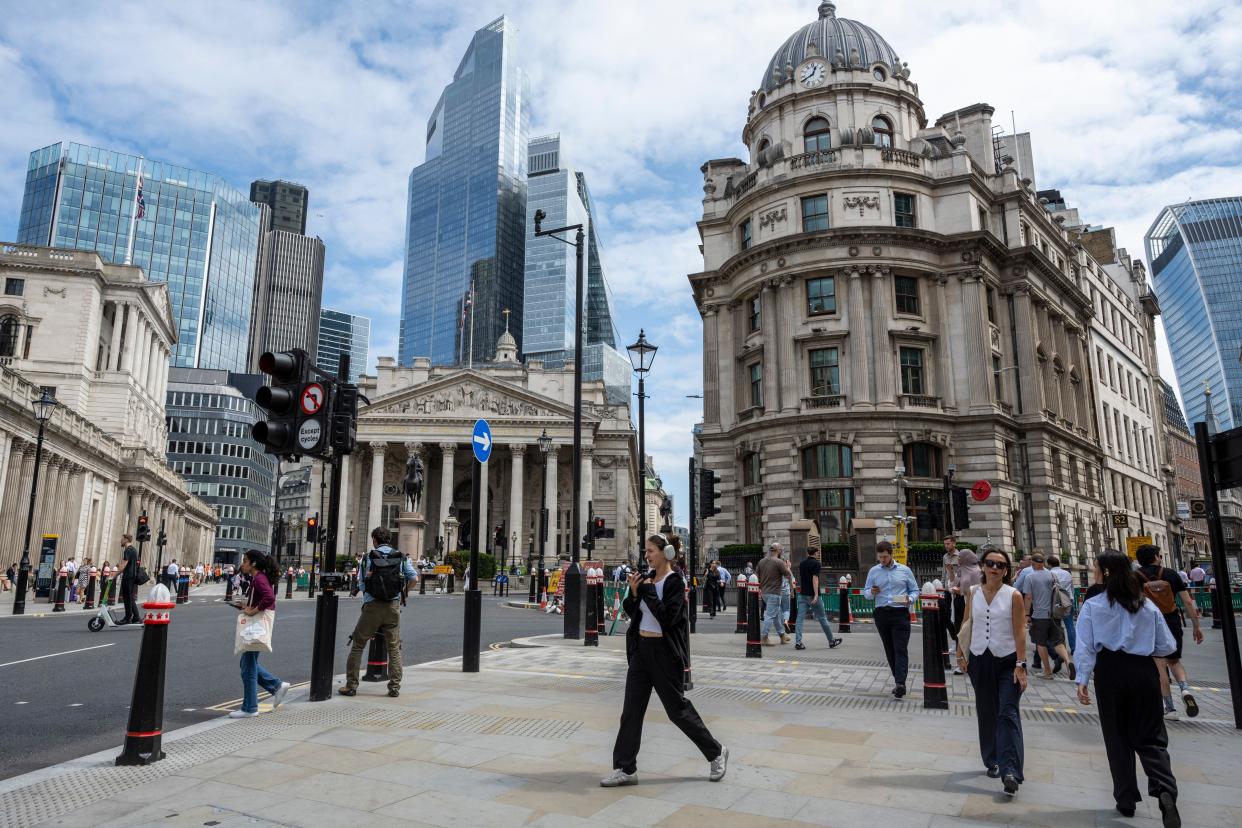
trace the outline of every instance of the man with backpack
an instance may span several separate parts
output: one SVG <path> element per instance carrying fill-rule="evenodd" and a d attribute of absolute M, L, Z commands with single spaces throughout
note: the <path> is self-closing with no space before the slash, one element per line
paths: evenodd
<path fill-rule="evenodd" d="M 1058 657 L 1069 666 L 1070 679 L 1075 680 L 1076 669 L 1066 649 L 1062 631 L 1053 614 L 1056 603 L 1057 581 L 1051 572 L 1045 568 L 1045 558 L 1042 552 L 1035 552 L 1031 557 L 1031 572 L 1025 577 L 1021 591 L 1024 596 L 1027 615 L 1030 620 L 1031 639 L 1036 645 L 1044 671 L 1036 674 L 1045 679 L 1053 679 L 1053 674 L 1051 657 Z"/>
<path fill-rule="evenodd" d="M 346 663 L 346 684 L 337 691 L 344 696 L 354 696 L 358 686 L 362 655 L 372 637 L 378 634 L 383 634 L 388 654 L 388 696 L 398 697 L 402 675 L 402 664 L 400 648 L 400 601 L 409 584 L 415 582 L 418 576 L 409 560 L 390 546 L 391 534 L 385 527 L 376 527 L 371 531 L 372 548 L 366 557 L 362 558 L 358 579 L 350 594 L 363 593 L 363 600 L 359 618 L 351 637 L 351 650 Z"/>
<path fill-rule="evenodd" d="M 1200 711 L 1197 702 L 1187 688 L 1187 673 L 1181 661 L 1183 638 L 1183 620 L 1178 610 L 1176 596 L 1189 589 L 1178 573 L 1162 565 L 1162 554 L 1160 548 L 1149 543 L 1137 547 L 1136 554 L 1140 575 L 1144 582 L 1144 594 L 1161 611 L 1177 645 L 1174 652 L 1162 658 L 1156 658 L 1166 718 L 1177 718 L 1177 712 L 1171 693 L 1169 677 L 1171 671 L 1179 687 L 1188 717 L 1196 717 Z M 1192 619 L 1194 643 L 1201 644 L 1203 640 L 1199 614 L 1195 602 L 1188 597 L 1181 602 Z"/>

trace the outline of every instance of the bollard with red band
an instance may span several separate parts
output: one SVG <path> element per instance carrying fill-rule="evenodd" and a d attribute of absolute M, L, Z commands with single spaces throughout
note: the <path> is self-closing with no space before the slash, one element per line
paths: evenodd
<path fill-rule="evenodd" d="M 760 589 L 758 577 L 752 574 L 747 581 L 746 609 L 746 658 L 762 658 L 762 647 L 760 639 Z"/>
<path fill-rule="evenodd" d="M 188 573 L 178 576 L 176 584 L 176 596 L 175 603 L 180 604 L 186 604 L 189 600 L 189 587 L 190 579 Z"/>
<path fill-rule="evenodd" d="M 923 611 L 922 638 L 923 646 L 923 658 L 924 708 L 937 709 L 948 709 L 948 704 L 945 671 L 941 657 L 939 638 L 940 623 L 939 618 L 939 602 L 935 593 L 924 591 L 920 601 Z"/>
<path fill-rule="evenodd" d="M 287 571 L 286 580 L 286 591 L 285 598 L 290 600 L 293 596 L 294 576 L 293 570 L 291 568 Z"/>
<path fill-rule="evenodd" d="M 171 610 L 176 606 L 167 587 L 161 584 L 153 588 L 148 599 L 142 606 L 144 611 L 143 632 L 123 751 L 115 760 L 115 765 L 147 765 L 165 758 L 162 748 L 162 735 L 166 656 Z"/>
<path fill-rule="evenodd" d="M 374 682 L 387 681 L 389 677 L 388 672 L 388 651 L 385 636 L 381 633 L 377 633 L 370 638 L 368 652 L 367 669 L 361 681 Z"/>
<path fill-rule="evenodd" d="M 952 666 L 950 659 L 950 617 L 951 599 L 946 591 L 941 591 L 940 596 L 938 617 L 938 641 L 941 651 L 943 669 L 950 670 Z"/>
<path fill-rule="evenodd" d="M 66 595 L 68 574 L 67 569 L 62 567 L 58 574 L 57 585 L 55 590 L 53 612 L 65 612 L 65 601 Z"/>
<path fill-rule="evenodd" d="M 605 606 L 605 570 L 599 569 L 599 586 L 596 593 L 596 608 L 597 632 L 600 637 L 607 635 L 606 615 Z"/>
<path fill-rule="evenodd" d="M 748 595 L 747 576 L 743 575 L 739 575 L 737 579 L 737 607 L 735 633 L 746 633 L 748 628 L 747 610 L 748 606 Z"/>
<path fill-rule="evenodd" d="M 838 596 L 839 601 L 838 618 L 838 633 L 851 633 L 850 620 L 850 606 L 849 597 L 850 591 L 847 578 L 843 575 L 838 582 L 839 589 Z"/>
<path fill-rule="evenodd" d="M 93 566 L 90 571 L 88 584 L 84 599 L 83 609 L 90 610 L 95 608 L 96 570 Z"/>
<path fill-rule="evenodd" d="M 585 592 L 584 647 L 599 647 L 599 626 L 596 616 L 598 609 L 598 603 L 596 599 L 596 592 L 602 588 L 602 571 L 589 566 L 586 571 Z"/>
<path fill-rule="evenodd" d="M 225 575 L 226 587 L 225 599 L 226 603 L 231 603 L 232 601 L 234 589 L 234 575 Z"/>

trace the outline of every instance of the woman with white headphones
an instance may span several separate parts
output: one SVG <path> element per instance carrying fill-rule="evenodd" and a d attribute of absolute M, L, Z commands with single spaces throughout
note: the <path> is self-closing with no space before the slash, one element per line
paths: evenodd
<path fill-rule="evenodd" d="M 671 566 L 678 553 L 663 535 L 652 535 L 647 541 L 644 555 L 651 569 L 643 576 L 633 574 L 628 577 L 629 591 L 622 607 L 631 620 L 627 634 L 628 669 L 621 720 L 613 754 L 614 772 L 601 780 L 601 787 L 613 787 L 637 784 L 637 758 L 640 747 L 643 723 L 652 690 L 658 695 L 670 720 L 691 739 L 710 763 L 709 780 L 715 782 L 725 776 L 729 751 L 713 738 L 694 707 L 683 693 L 688 621 L 684 578 Z"/>

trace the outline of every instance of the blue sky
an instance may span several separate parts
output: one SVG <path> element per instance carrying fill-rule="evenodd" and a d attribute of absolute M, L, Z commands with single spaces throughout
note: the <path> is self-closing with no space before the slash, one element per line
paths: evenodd
<path fill-rule="evenodd" d="M 585 172 L 600 211 L 605 268 L 617 302 L 617 326 L 628 343 L 642 326 L 660 347 L 649 385 L 648 448 L 676 496 L 678 522 L 686 521 L 685 477 L 691 426 L 699 419 L 701 380 L 701 329 L 684 277 L 701 269 L 695 223 L 701 213 L 701 163 L 708 158 L 745 154 L 739 138 L 748 99 L 771 55 L 789 34 L 815 17 L 817 0 L 651 0 L 500 3 L 482 0 L 172 4 L 135 2 L 52 4 L 18 0 L 0 20 L 0 88 L 7 90 L 0 136 L 0 240 L 15 238 L 27 154 L 56 140 L 78 140 L 216 172 L 244 189 L 252 178 L 283 177 L 311 188 L 310 231 L 327 242 L 326 304 L 373 318 L 372 356 L 395 355 L 407 175 L 423 159 L 422 138 L 427 116 L 476 28 L 505 13 L 519 26 L 518 60 L 532 78 L 533 134 L 560 131 L 569 161 Z M 838 0 L 838 16 L 856 18 L 880 31 L 910 66 L 929 117 L 982 100 L 995 106 L 999 122 L 1033 132 L 1039 188 L 1058 187 L 1089 223 L 1116 225 L 1120 244 L 1140 255 L 1143 232 L 1166 203 L 1242 193 L 1242 4 L 1229 0 L 1081 0 L 1067 19 L 1063 2 L 964 0 L 937 9 L 909 0 L 879 4 Z"/>

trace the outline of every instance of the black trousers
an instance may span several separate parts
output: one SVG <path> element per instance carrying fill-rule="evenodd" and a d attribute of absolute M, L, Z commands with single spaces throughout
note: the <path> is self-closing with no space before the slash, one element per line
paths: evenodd
<path fill-rule="evenodd" d="M 951 599 L 952 611 L 951 616 L 946 614 L 945 618 L 950 618 L 949 629 L 951 637 L 956 642 L 965 611 L 965 598 L 960 594 L 952 594 Z"/>
<path fill-rule="evenodd" d="M 908 670 L 908 646 L 911 630 L 908 608 L 902 607 L 877 607 L 874 612 L 874 623 L 882 641 L 886 657 L 896 684 L 905 686 Z"/>
<path fill-rule="evenodd" d="M 636 772 L 644 719 L 652 691 L 658 695 L 670 720 L 690 738 L 709 762 L 715 759 L 721 754 L 721 745 L 713 738 L 691 702 L 683 695 L 683 668 L 663 638 L 640 638 L 638 649 L 630 660 L 625 689 L 623 709 L 613 754 L 613 767 L 632 773 Z"/>
<path fill-rule="evenodd" d="M 1154 798 L 1167 791 L 1176 799 L 1177 789 L 1167 749 L 1168 741 L 1164 720 L 1158 672 L 1152 657 L 1100 649 L 1094 673 L 1096 699 L 1113 785 L 1114 800 L 1120 805 L 1132 808 L 1141 798 L 1137 782 L 1135 760 L 1137 756 L 1148 779 L 1148 794 Z"/>
<path fill-rule="evenodd" d="M 121 623 L 132 622 L 140 622 L 142 618 L 137 607 L 136 602 L 137 585 L 134 579 L 122 577 L 120 581 L 121 596 L 125 609 L 124 616 Z"/>
<path fill-rule="evenodd" d="M 979 656 L 970 653 L 967 670 L 975 695 L 981 757 L 986 768 L 999 766 L 1002 775 L 1012 774 L 1019 782 L 1023 782 L 1024 748 L 1019 704 L 1022 690 L 1014 681 L 1017 653 L 999 658 L 986 650 Z"/>

